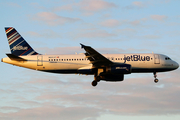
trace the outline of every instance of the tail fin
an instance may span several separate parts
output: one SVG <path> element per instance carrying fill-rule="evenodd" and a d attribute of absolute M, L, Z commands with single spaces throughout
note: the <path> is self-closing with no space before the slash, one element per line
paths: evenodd
<path fill-rule="evenodd" d="M 33 49 L 16 30 L 15 28 L 11 27 L 6 27 L 5 30 L 7 37 L 10 49 L 12 54 L 17 56 L 28 55 L 36 55 L 39 54 L 35 51 Z"/>

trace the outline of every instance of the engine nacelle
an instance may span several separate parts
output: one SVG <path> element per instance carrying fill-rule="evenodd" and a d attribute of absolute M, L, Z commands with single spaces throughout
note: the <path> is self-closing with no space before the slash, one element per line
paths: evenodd
<path fill-rule="evenodd" d="M 124 79 L 124 74 L 117 74 L 119 75 L 115 74 L 106 74 L 102 76 L 100 76 L 101 80 L 110 81 L 110 82 L 123 81 Z"/>
<path fill-rule="evenodd" d="M 120 74 L 130 74 L 131 72 L 131 65 L 127 64 L 120 64 L 118 65 L 112 65 L 114 66 L 107 67 L 106 71 L 107 73 Z"/>

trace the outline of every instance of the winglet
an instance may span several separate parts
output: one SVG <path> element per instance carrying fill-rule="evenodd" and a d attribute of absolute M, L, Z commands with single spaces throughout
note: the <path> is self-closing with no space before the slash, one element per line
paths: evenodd
<path fill-rule="evenodd" d="M 80 43 L 82 49 L 83 48 L 86 46 Z"/>

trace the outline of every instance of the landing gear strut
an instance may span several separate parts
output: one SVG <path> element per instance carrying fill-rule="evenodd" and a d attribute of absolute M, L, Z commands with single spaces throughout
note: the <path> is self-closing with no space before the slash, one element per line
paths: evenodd
<path fill-rule="evenodd" d="M 157 83 L 159 80 L 156 78 L 157 76 L 156 72 L 153 72 L 155 80 L 154 78 L 154 82 Z"/>
<path fill-rule="evenodd" d="M 99 83 L 97 82 L 100 82 L 100 78 L 101 80 L 100 76 L 96 76 L 94 81 L 92 81 L 92 86 L 96 87 L 95 86 Z"/>

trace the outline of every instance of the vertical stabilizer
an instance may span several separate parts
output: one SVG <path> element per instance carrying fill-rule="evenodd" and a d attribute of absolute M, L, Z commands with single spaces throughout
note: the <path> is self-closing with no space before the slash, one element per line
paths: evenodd
<path fill-rule="evenodd" d="M 10 49 L 12 54 L 17 56 L 30 55 L 36 55 L 39 54 L 35 51 L 33 49 L 25 40 L 16 30 L 15 28 L 11 27 L 6 27 L 5 30 L 7 37 Z"/>

